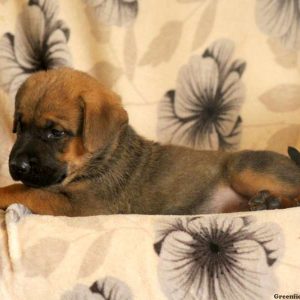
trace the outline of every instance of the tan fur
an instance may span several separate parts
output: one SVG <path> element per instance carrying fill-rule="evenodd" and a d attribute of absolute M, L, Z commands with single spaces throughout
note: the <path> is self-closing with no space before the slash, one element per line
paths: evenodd
<path fill-rule="evenodd" d="M 296 197 L 300 191 L 300 187 L 289 186 L 288 184 L 283 185 L 274 175 L 270 174 L 269 173 L 267 177 L 265 174 L 260 174 L 252 170 L 245 170 L 237 174 L 234 174 L 231 179 L 232 183 L 232 188 L 240 194 L 247 197 L 254 195 L 260 191 L 262 186 L 271 193 L 276 196 L 289 196 Z"/>

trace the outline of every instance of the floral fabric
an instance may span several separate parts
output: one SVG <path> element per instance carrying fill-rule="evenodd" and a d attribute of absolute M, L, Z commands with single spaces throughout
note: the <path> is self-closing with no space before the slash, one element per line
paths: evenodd
<path fill-rule="evenodd" d="M 300 261 L 299 255 L 300 241 L 300 223 L 299 218 L 300 208 L 273 211 L 218 215 L 188 216 L 146 216 L 130 215 L 100 216 L 76 218 L 32 215 L 24 206 L 13 204 L 5 213 L 0 210 L 0 298 L 7 300 L 25 300 L 29 299 L 62 300 L 188 300 L 192 299 L 233 300 L 237 299 L 252 300 L 260 300 L 274 299 L 274 294 L 283 295 L 299 294 L 299 283 Z"/>

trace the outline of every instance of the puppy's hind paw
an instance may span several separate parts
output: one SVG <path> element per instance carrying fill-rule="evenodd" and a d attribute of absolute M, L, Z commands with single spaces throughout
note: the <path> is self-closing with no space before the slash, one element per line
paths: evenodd
<path fill-rule="evenodd" d="M 249 200 L 248 204 L 251 211 L 265 210 L 269 210 L 282 208 L 282 206 L 281 199 L 271 194 L 269 191 L 264 190 L 259 192 Z"/>

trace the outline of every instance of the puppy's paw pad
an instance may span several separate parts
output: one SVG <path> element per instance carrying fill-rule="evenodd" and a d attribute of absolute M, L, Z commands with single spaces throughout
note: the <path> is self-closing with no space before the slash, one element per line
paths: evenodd
<path fill-rule="evenodd" d="M 281 199 L 272 195 L 271 193 L 265 190 L 258 192 L 254 197 L 252 197 L 249 201 L 248 203 L 250 211 L 267 210 L 276 209 L 281 208 Z"/>
<path fill-rule="evenodd" d="M 264 204 L 254 204 L 249 202 L 249 209 L 252 211 L 266 210 L 267 208 L 268 207 Z"/>
<path fill-rule="evenodd" d="M 267 205 L 267 209 L 271 210 L 273 209 L 277 209 L 281 208 L 281 199 L 277 197 L 273 196 L 271 196 L 266 199 Z"/>

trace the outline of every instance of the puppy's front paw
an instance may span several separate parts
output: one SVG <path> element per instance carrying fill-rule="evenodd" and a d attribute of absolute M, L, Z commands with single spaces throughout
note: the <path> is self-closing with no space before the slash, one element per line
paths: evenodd
<path fill-rule="evenodd" d="M 8 206 L 6 199 L 7 198 L 7 194 L 5 192 L 5 188 L 1 187 L 0 190 L 0 209 L 2 210 L 6 210 L 6 209 Z"/>
<path fill-rule="evenodd" d="M 269 210 L 282 208 L 282 206 L 281 199 L 271 194 L 269 191 L 263 190 L 258 193 L 253 197 L 249 200 L 248 204 L 251 211 L 264 210 Z"/>

